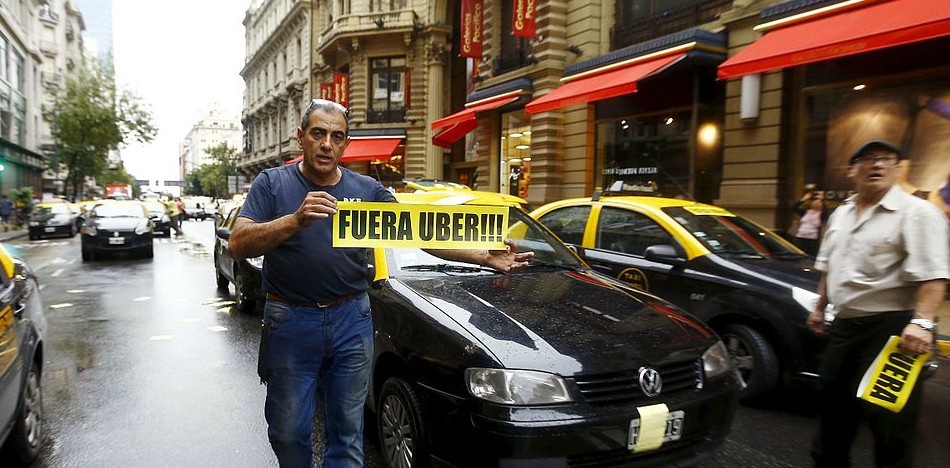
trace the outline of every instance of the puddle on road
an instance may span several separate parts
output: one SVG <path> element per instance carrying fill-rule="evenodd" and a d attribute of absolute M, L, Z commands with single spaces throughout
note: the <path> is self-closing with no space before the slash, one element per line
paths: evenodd
<path fill-rule="evenodd" d="M 178 248 L 179 253 L 200 258 L 210 256 L 211 254 L 210 250 L 203 243 L 191 241 L 175 241 L 185 244 Z"/>

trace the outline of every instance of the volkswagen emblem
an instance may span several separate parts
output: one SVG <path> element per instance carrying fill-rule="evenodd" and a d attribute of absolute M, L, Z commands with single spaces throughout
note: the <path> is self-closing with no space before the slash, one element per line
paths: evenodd
<path fill-rule="evenodd" d="M 113 232 L 113 237 L 119 237 L 119 233 L 120 232 L 117 231 Z"/>
<path fill-rule="evenodd" d="M 654 397 L 659 395 L 662 389 L 662 380 L 659 374 L 659 372 L 654 369 L 646 367 L 641 367 L 639 370 L 638 382 L 644 394 L 649 397 Z"/>

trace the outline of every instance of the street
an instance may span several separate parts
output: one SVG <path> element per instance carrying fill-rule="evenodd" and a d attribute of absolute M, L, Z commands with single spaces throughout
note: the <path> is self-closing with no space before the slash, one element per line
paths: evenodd
<path fill-rule="evenodd" d="M 37 271 L 49 322 L 43 370 L 46 446 L 34 467 L 258 467 L 278 466 L 267 441 L 263 410 L 265 390 L 255 375 L 260 317 L 231 311 L 230 294 L 216 290 L 212 261 L 213 221 L 185 221 L 183 238 L 155 239 L 154 260 L 116 258 L 84 263 L 80 259 L 79 238 L 30 241 L 24 236 L 4 244 L 12 251 L 20 253 Z M 731 434 L 721 452 L 700 467 L 795 467 L 811 465 L 807 450 L 816 423 L 807 403 L 814 395 L 801 389 L 766 405 L 740 406 Z M 946 466 L 950 457 L 946 436 L 950 431 L 950 362 L 944 359 L 936 376 L 926 383 L 918 468 Z M 873 466 L 869 432 L 864 429 L 854 448 L 853 466 Z M 374 422 L 367 420 L 367 466 L 379 466 Z"/>

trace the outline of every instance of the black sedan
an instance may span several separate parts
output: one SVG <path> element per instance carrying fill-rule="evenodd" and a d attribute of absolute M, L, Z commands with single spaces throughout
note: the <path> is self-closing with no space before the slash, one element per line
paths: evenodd
<path fill-rule="evenodd" d="M 97 204 L 86 214 L 81 233 L 81 253 L 83 261 L 93 260 L 105 253 L 129 252 L 136 253 L 145 258 L 153 258 L 153 224 L 149 217 L 145 207 L 140 201 L 105 201 Z"/>
<path fill-rule="evenodd" d="M 156 236 L 171 237 L 172 231 L 171 218 L 167 215 L 164 203 L 156 200 L 147 200 L 143 202 L 147 210 L 149 218 L 152 220 L 153 226 L 153 234 Z"/>
<path fill-rule="evenodd" d="M 42 203 L 37 205 L 30 217 L 28 231 L 29 239 L 34 240 L 52 236 L 59 236 L 74 237 L 77 231 L 77 221 L 78 213 L 71 208 L 70 204 L 63 202 L 57 202 L 53 203 Z"/>
<path fill-rule="evenodd" d="M 43 441 L 43 415 L 41 381 L 44 341 L 47 324 L 35 274 L 28 265 L 10 255 L 4 247 L 0 246 L 0 444 L 3 448 L 4 463 L 15 461 L 26 464 L 38 457 Z"/>
<path fill-rule="evenodd" d="M 521 466 L 686 465 L 713 454 L 730 430 L 740 385 L 726 348 L 713 331 L 686 312 L 661 299 L 594 272 L 553 235 L 514 204 L 494 194 L 446 192 L 438 203 L 499 204 L 509 207 L 509 235 L 522 250 L 536 253 L 529 267 L 506 275 L 472 265 L 445 261 L 419 249 L 375 249 L 370 293 L 376 338 L 373 381 L 368 404 L 373 409 L 383 455 L 389 466 L 444 464 L 463 466 Z M 433 202 L 434 193 L 396 195 L 401 203 Z"/>
<path fill-rule="evenodd" d="M 231 206 L 215 232 L 214 261 L 217 287 L 225 292 L 232 282 L 235 288 L 234 296 L 237 310 L 242 311 L 252 311 L 263 306 L 264 299 L 261 290 L 261 279 L 264 257 L 257 257 L 241 260 L 235 260 L 231 255 L 228 247 L 231 229 L 244 202 L 240 202 Z"/>

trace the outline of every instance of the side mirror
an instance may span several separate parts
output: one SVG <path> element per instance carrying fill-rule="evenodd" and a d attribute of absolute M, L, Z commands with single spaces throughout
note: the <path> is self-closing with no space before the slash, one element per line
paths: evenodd
<path fill-rule="evenodd" d="M 644 258 L 650 261 L 668 264 L 674 266 L 681 266 L 686 263 L 686 259 L 676 251 L 676 249 L 671 245 L 660 244 L 647 247 L 644 253 Z"/>
<path fill-rule="evenodd" d="M 229 228 L 225 227 L 220 227 L 215 231 L 218 238 L 219 237 L 226 240 L 230 238 L 231 231 Z"/>

